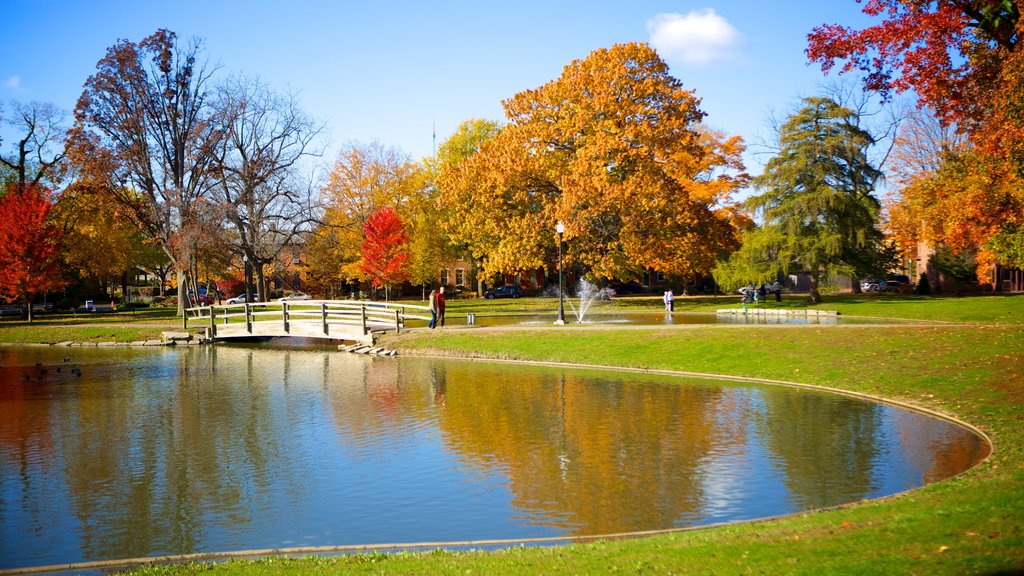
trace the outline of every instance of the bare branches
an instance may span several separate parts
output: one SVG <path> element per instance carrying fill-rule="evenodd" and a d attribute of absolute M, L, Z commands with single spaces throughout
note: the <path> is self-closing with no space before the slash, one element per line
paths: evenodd
<path fill-rule="evenodd" d="M 13 102 L 14 115 L 5 122 L 22 136 L 16 143 L 16 152 L 10 156 L 0 153 L 0 163 L 15 172 L 19 186 L 23 189 L 28 185 L 35 186 L 45 179 L 58 183 L 62 175 L 62 168 L 65 155 L 62 144 L 66 130 L 67 113 L 50 103 L 33 102 L 26 103 Z"/>

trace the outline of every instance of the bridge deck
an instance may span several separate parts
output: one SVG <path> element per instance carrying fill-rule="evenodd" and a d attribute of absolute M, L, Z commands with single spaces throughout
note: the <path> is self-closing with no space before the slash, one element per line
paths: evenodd
<path fill-rule="evenodd" d="M 205 327 L 209 336 L 215 340 L 256 337 L 294 337 L 317 338 L 373 343 L 374 334 L 393 330 L 400 331 L 408 320 L 430 320 L 427 306 L 346 300 L 305 300 L 293 301 L 237 304 L 231 305 L 213 305 L 187 309 L 182 328 Z"/>

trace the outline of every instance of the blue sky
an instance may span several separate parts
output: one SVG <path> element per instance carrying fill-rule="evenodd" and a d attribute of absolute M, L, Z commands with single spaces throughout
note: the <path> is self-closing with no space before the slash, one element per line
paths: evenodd
<path fill-rule="evenodd" d="M 817 66 L 808 66 L 804 53 L 807 33 L 816 25 L 834 22 L 861 28 L 871 23 L 855 0 L 710 0 L 665 2 L 649 0 L 508 2 L 264 1 L 86 2 L 78 0 L 7 0 L 0 26 L 0 101 L 49 101 L 70 111 L 98 60 L 120 38 L 139 41 L 159 28 L 171 29 L 184 39 L 201 38 L 208 61 L 220 66 L 219 78 L 235 73 L 257 75 L 279 90 L 295 92 L 307 113 L 327 123 L 327 161 L 332 161 L 345 141 L 377 142 L 402 149 L 414 159 L 431 155 L 434 126 L 439 144 L 466 118 L 503 119 L 500 101 L 556 78 L 566 64 L 599 48 L 630 41 L 650 42 L 686 87 L 697 91 L 711 127 L 743 136 L 750 146 L 769 136 L 766 120 L 770 112 L 789 112 L 798 98 L 814 94 L 826 80 Z M 755 175 L 762 160 L 748 153 L 748 166 Z"/>

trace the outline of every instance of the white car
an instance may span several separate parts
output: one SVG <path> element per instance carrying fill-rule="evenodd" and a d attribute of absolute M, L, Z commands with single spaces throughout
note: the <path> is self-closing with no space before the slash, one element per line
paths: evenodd
<path fill-rule="evenodd" d="M 225 301 L 226 304 L 235 304 L 246 303 L 246 296 L 244 293 L 237 296 L 230 298 Z M 258 296 L 254 294 L 253 297 L 252 302 L 258 302 Z"/>
<path fill-rule="evenodd" d="M 282 302 L 294 300 L 310 300 L 310 296 L 304 293 L 300 292 L 292 292 L 278 299 L 279 302 Z"/>

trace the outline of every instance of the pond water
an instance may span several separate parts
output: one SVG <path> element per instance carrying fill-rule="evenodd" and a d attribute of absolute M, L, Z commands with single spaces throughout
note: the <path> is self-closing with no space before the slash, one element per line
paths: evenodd
<path fill-rule="evenodd" d="M 170 554 L 300 546 L 572 536 L 691 526 L 789 513 L 895 493 L 958 474 L 987 456 L 986 442 L 958 425 L 911 411 L 819 391 L 634 373 L 417 358 L 372 358 L 323 349 L 269 347 L 265 344 L 172 348 L 0 347 L 0 568 Z"/>

